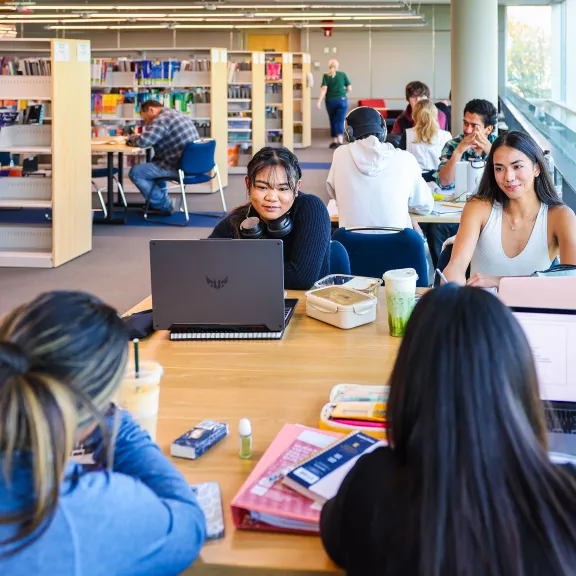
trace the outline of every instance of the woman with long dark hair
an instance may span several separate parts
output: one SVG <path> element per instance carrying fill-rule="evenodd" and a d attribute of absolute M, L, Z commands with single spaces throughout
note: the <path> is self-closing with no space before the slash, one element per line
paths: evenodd
<path fill-rule="evenodd" d="M 281 239 L 283 243 L 284 265 L 284 282 L 287 289 L 308 289 L 319 279 L 328 274 L 331 225 L 327 209 L 319 197 L 300 192 L 302 173 L 296 156 L 285 147 L 265 147 L 256 153 L 250 161 L 245 182 L 249 203 L 236 208 L 218 223 L 209 238 L 242 238 L 251 239 L 268 238 Z"/>
<path fill-rule="evenodd" d="M 506 276 L 525 276 L 548 268 L 558 255 L 563 264 L 576 264 L 576 218 L 573 211 L 564 204 L 557 194 L 539 146 L 529 135 L 518 131 L 512 131 L 502 135 L 493 143 L 477 194 L 465 206 L 449 265 L 443 270 L 447 279 L 462 284 L 466 282 L 465 275 L 469 264 L 471 268 L 471 276 L 467 284 L 480 287 L 498 287 L 500 278 Z"/>
<path fill-rule="evenodd" d="M 116 409 L 111 403 L 125 374 L 128 351 L 127 333 L 116 311 L 88 294 L 63 291 L 44 294 L 12 311 L 0 323 L 0 574 L 45 576 L 142 575 L 166 576 L 179 574 L 196 558 L 205 539 L 205 519 L 186 480 L 126 411 Z M 95 463 L 87 467 L 70 460 L 73 445 L 79 442 L 94 449 Z"/>
<path fill-rule="evenodd" d="M 360 459 L 345 479 L 336 497 L 325 504 L 321 518 L 321 532 L 324 545 L 331 558 L 351 576 L 573 576 L 576 569 L 576 469 L 570 465 L 554 465 L 547 456 L 547 431 L 532 353 L 525 335 L 509 309 L 487 291 L 449 284 L 426 294 L 417 305 L 409 321 L 390 380 L 390 394 L 387 407 L 388 445 Z"/>

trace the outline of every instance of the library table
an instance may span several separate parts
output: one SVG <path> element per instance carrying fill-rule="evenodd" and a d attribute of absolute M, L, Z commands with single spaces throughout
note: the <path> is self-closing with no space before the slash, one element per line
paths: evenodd
<path fill-rule="evenodd" d="M 223 539 L 206 543 L 198 560 L 185 574 L 192 576 L 263 575 L 302 576 L 342 574 L 325 554 L 319 537 L 234 529 L 230 511 L 230 502 L 284 423 L 298 423 L 318 428 L 320 410 L 328 402 L 330 390 L 338 383 L 385 385 L 390 374 L 401 340 L 390 336 L 388 328 L 384 288 L 380 292 L 376 322 L 347 331 L 339 329 L 308 317 L 305 312 L 304 292 L 289 291 L 288 297 L 300 300 L 282 341 L 216 341 L 170 342 L 167 331 L 159 331 L 140 343 L 140 358 L 160 362 L 165 371 L 161 387 L 157 440 L 163 452 L 169 456 L 170 443 L 205 418 L 229 423 L 230 435 L 197 460 L 172 459 L 190 483 L 217 481 L 222 491 L 226 533 Z M 251 420 L 253 431 L 253 457 L 247 461 L 239 458 L 238 423 L 243 416 Z M 151 309 L 151 298 L 147 298 L 129 312 Z"/>
<path fill-rule="evenodd" d="M 462 211 L 450 213 L 442 214 L 432 214 L 424 215 L 409 213 L 409 216 L 414 220 L 419 223 L 442 224 L 450 223 L 451 224 L 459 224 L 460 222 Z M 337 210 L 331 213 L 330 217 L 331 223 L 337 227 L 339 220 L 338 215 Z M 461 206 L 464 207 L 464 203 L 457 203 Z"/>
<path fill-rule="evenodd" d="M 123 160 L 124 154 L 133 155 L 139 155 L 145 153 L 145 149 L 126 145 L 124 139 L 119 139 L 115 141 L 114 138 L 96 138 L 92 140 L 91 149 L 92 153 L 107 153 L 107 216 L 100 218 L 95 218 L 93 223 L 114 224 L 125 224 L 125 217 L 114 217 L 114 211 L 115 207 L 114 200 L 114 155 L 118 153 L 118 179 L 122 184 L 123 176 Z M 114 140 L 116 143 L 111 144 Z"/>

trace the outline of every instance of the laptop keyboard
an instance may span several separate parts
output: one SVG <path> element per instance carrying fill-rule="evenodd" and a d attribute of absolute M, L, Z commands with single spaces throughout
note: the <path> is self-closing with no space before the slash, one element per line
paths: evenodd
<path fill-rule="evenodd" d="M 546 418 L 549 431 L 552 432 L 568 434 L 576 434 L 576 410 L 563 410 L 555 409 L 553 410 L 546 410 Z"/>

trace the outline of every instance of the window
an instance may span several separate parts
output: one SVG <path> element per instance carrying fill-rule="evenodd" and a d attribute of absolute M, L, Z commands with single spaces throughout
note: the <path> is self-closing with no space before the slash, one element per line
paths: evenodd
<path fill-rule="evenodd" d="M 519 95 L 525 98 L 552 98 L 552 81 L 551 77 L 552 59 L 551 35 L 552 29 L 552 14 L 550 6 L 508 6 L 507 11 L 508 44 L 507 65 L 507 84 Z"/>

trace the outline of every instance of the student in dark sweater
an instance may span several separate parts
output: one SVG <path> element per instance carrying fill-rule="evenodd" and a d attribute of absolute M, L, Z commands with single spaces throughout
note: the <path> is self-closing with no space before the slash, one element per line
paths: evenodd
<path fill-rule="evenodd" d="M 309 289 L 317 280 L 329 274 L 330 218 L 324 203 L 316 196 L 300 192 L 301 170 L 295 155 L 286 148 L 265 147 L 255 154 L 248 166 L 246 185 L 250 203 L 236 208 L 218 223 L 209 238 L 280 238 L 283 242 L 285 288 L 297 290 Z"/>
<path fill-rule="evenodd" d="M 521 328 L 508 308 L 486 291 L 450 284 L 425 294 L 411 316 L 390 381 L 390 394 L 387 409 L 389 447 L 381 448 L 360 459 L 343 482 L 336 497 L 325 504 L 321 517 L 321 532 L 324 545 L 331 558 L 351 576 L 573 576 L 576 569 L 576 474 L 572 465 L 554 465 L 547 455 L 547 432 L 532 352 Z"/>

